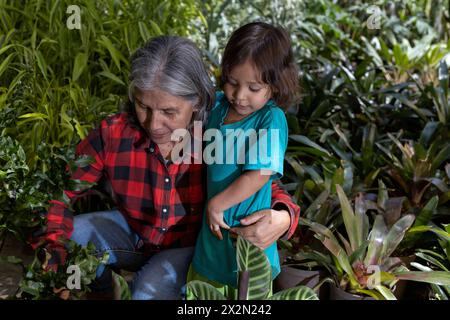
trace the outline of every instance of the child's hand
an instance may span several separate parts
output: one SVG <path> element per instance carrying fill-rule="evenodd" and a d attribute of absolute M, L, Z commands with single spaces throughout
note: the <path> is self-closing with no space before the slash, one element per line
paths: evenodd
<path fill-rule="evenodd" d="M 227 230 L 231 228 L 224 222 L 223 217 L 223 211 L 218 208 L 215 206 L 213 201 L 210 201 L 207 206 L 207 223 L 210 228 L 211 232 L 220 240 L 223 240 L 223 237 L 219 227 L 221 227 Z"/>

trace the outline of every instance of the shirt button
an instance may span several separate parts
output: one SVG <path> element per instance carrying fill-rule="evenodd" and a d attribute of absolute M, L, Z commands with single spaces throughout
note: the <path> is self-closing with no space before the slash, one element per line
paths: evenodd
<path fill-rule="evenodd" d="M 165 228 L 161 228 L 162 233 L 163 232 L 166 232 L 168 230 Z"/>
<path fill-rule="evenodd" d="M 164 182 L 165 181 L 167 183 L 171 180 L 169 178 L 165 178 Z"/>
<path fill-rule="evenodd" d="M 162 211 L 165 213 L 167 212 L 167 209 L 165 208 L 164 207 Z"/>
<path fill-rule="evenodd" d="M 150 147 L 149 150 L 152 154 L 154 152 L 154 148 L 152 147 Z"/>

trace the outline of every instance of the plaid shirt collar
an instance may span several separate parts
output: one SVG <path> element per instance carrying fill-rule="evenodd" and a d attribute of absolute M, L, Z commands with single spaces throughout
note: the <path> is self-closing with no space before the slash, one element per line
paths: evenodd
<path fill-rule="evenodd" d="M 134 146 L 138 149 L 144 149 L 151 152 L 156 152 L 156 154 L 160 155 L 159 147 L 156 143 L 152 141 L 146 132 L 142 128 L 137 128 L 136 131 L 133 142 Z M 191 157 L 192 164 L 196 159 L 201 161 L 201 153 L 194 151 L 198 151 L 195 148 L 195 139 L 190 139 L 191 148 L 187 150 L 186 155 L 185 153 L 180 161 L 185 161 L 187 157 Z M 198 148 L 202 148 L 203 146 L 201 140 Z"/>

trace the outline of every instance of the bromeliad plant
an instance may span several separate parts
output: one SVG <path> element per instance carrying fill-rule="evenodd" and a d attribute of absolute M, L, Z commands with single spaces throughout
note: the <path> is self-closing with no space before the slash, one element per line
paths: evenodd
<path fill-rule="evenodd" d="M 300 217 L 300 223 L 312 229 L 332 256 L 336 272 L 334 276 L 337 286 L 349 292 L 371 296 L 376 299 L 396 299 L 393 291 L 397 282 L 401 279 L 425 282 L 441 285 L 450 285 L 450 276 L 449 272 L 435 271 L 429 272 L 409 271 L 399 257 L 393 257 L 394 252 L 408 230 L 414 222 L 414 215 L 408 214 L 402 217 L 388 228 L 381 214 L 376 215 L 371 231 L 369 233 L 369 221 L 366 210 L 376 208 L 369 201 L 365 201 L 361 193 L 355 200 L 355 210 L 352 209 L 350 203 L 341 186 L 335 185 L 341 206 L 343 221 L 347 235 L 347 239 L 337 230 L 333 231 L 322 225 Z"/>
<path fill-rule="evenodd" d="M 237 251 L 236 255 L 238 268 L 239 272 L 238 277 L 238 300 L 318 300 L 317 296 L 312 289 L 304 286 L 299 286 L 282 291 L 270 296 L 272 284 L 271 275 L 271 268 L 268 260 L 263 251 L 246 240 L 239 236 L 237 240 Z M 214 287 L 208 283 L 201 281 L 196 280 L 188 282 L 187 286 L 188 298 L 192 298 L 198 300 L 226 300 L 227 298 Z"/>
<path fill-rule="evenodd" d="M 434 234 L 438 244 L 433 246 L 429 249 L 417 249 L 416 255 L 419 259 L 419 261 L 414 261 L 410 265 L 422 271 L 426 271 L 439 270 L 445 272 L 450 273 L 450 224 L 443 224 L 442 228 L 431 223 L 428 225 L 422 225 L 412 228 L 407 232 L 410 234 L 420 233 L 425 232 Z M 431 299 L 444 300 L 450 300 L 450 285 L 444 285 L 440 286 L 435 284 L 431 284 Z"/>

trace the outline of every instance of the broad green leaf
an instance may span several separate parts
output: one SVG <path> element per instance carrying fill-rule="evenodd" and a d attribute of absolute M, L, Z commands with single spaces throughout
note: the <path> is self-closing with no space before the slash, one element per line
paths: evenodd
<path fill-rule="evenodd" d="M 221 294 L 215 287 L 208 283 L 196 280 L 187 283 L 187 295 L 188 299 L 203 300 L 226 300 L 226 297 Z"/>
<path fill-rule="evenodd" d="M 438 196 L 435 196 L 431 198 L 421 210 L 418 215 L 417 214 L 416 220 L 413 226 L 415 227 L 423 225 L 427 225 L 428 223 L 431 219 L 433 215 L 434 214 L 438 204 L 439 198 Z"/>
<path fill-rule="evenodd" d="M 378 285 L 374 288 L 387 300 L 397 300 L 397 299 L 390 289 L 382 285 Z"/>
<path fill-rule="evenodd" d="M 364 264 L 367 266 L 373 265 L 377 265 L 381 263 L 381 254 L 385 238 L 388 232 L 384 221 L 382 215 L 377 215 L 375 219 L 374 224 L 370 233 L 369 238 L 369 242 L 367 254 L 364 260 Z"/>
<path fill-rule="evenodd" d="M 362 229 L 362 225 L 358 222 L 352 209 L 349 201 L 340 185 L 336 185 L 336 189 L 339 199 L 341 207 L 343 219 L 349 239 L 352 250 L 354 251 L 359 248 L 362 243 L 361 239 L 363 230 Z"/>
<path fill-rule="evenodd" d="M 442 239 L 442 240 L 450 242 L 450 233 L 447 232 L 439 228 L 433 226 L 427 225 L 421 225 L 417 226 L 414 226 L 410 229 L 408 230 L 408 234 L 425 232 L 429 231 L 434 233 Z"/>
<path fill-rule="evenodd" d="M 440 123 L 439 122 L 431 121 L 429 122 L 427 122 L 424 128 L 421 133 L 420 140 L 419 138 L 419 143 L 424 146 L 430 145 L 429 144 L 436 131 L 439 127 Z"/>
<path fill-rule="evenodd" d="M 349 261 L 352 265 L 355 261 L 360 260 L 362 261 L 366 252 L 369 242 L 368 240 L 365 240 L 358 249 L 353 252 L 349 257 Z"/>
<path fill-rule="evenodd" d="M 239 271 L 249 271 L 249 280 L 247 296 L 247 300 L 260 300 L 265 299 L 269 296 L 271 280 L 271 269 L 270 264 L 264 252 L 260 249 L 249 242 L 242 237 L 238 237 L 236 251 L 237 265 Z"/>
<path fill-rule="evenodd" d="M 420 271 L 407 271 L 403 272 L 394 272 L 395 275 L 398 279 L 416 281 L 421 282 L 432 283 L 438 285 L 450 286 L 450 272 L 442 271 L 432 271 L 428 272 Z"/>
<path fill-rule="evenodd" d="M 421 258 L 435 266 L 443 271 L 445 271 L 450 272 L 442 262 L 435 258 L 430 255 L 421 252 L 417 252 L 416 255 L 416 256 Z M 415 262 L 412 262 L 411 265 L 417 267 Z M 429 270 L 425 270 L 428 271 L 432 271 L 431 269 Z"/>
<path fill-rule="evenodd" d="M 403 217 L 392 226 L 387 235 L 384 242 L 382 251 L 381 256 L 382 259 L 388 258 L 392 254 L 399 244 L 403 239 L 407 230 L 411 227 L 413 223 L 415 218 L 413 214 L 408 214 Z"/>
<path fill-rule="evenodd" d="M 442 163 L 450 158 L 450 144 L 446 144 L 441 150 L 435 157 L 433 160 L 431 167 L 431 171 L 433 172 L 440 167 Z"/>
<path fill-rule="evenodd" d="M 112 271 L 113 281 L 114 281 L 115 289 L 116 299 L 121 300 L 131 300 L 131 292 L 127 283 L 125 279 L 120 275 Z"/>
<path fill-rule="evenodd" d="M 310 288 L 305 286 L 298 286 L 296 287 L 287 289 L 277 293 L 270 297 L 268 300 L 319 300 L 316 293 Z"/>

